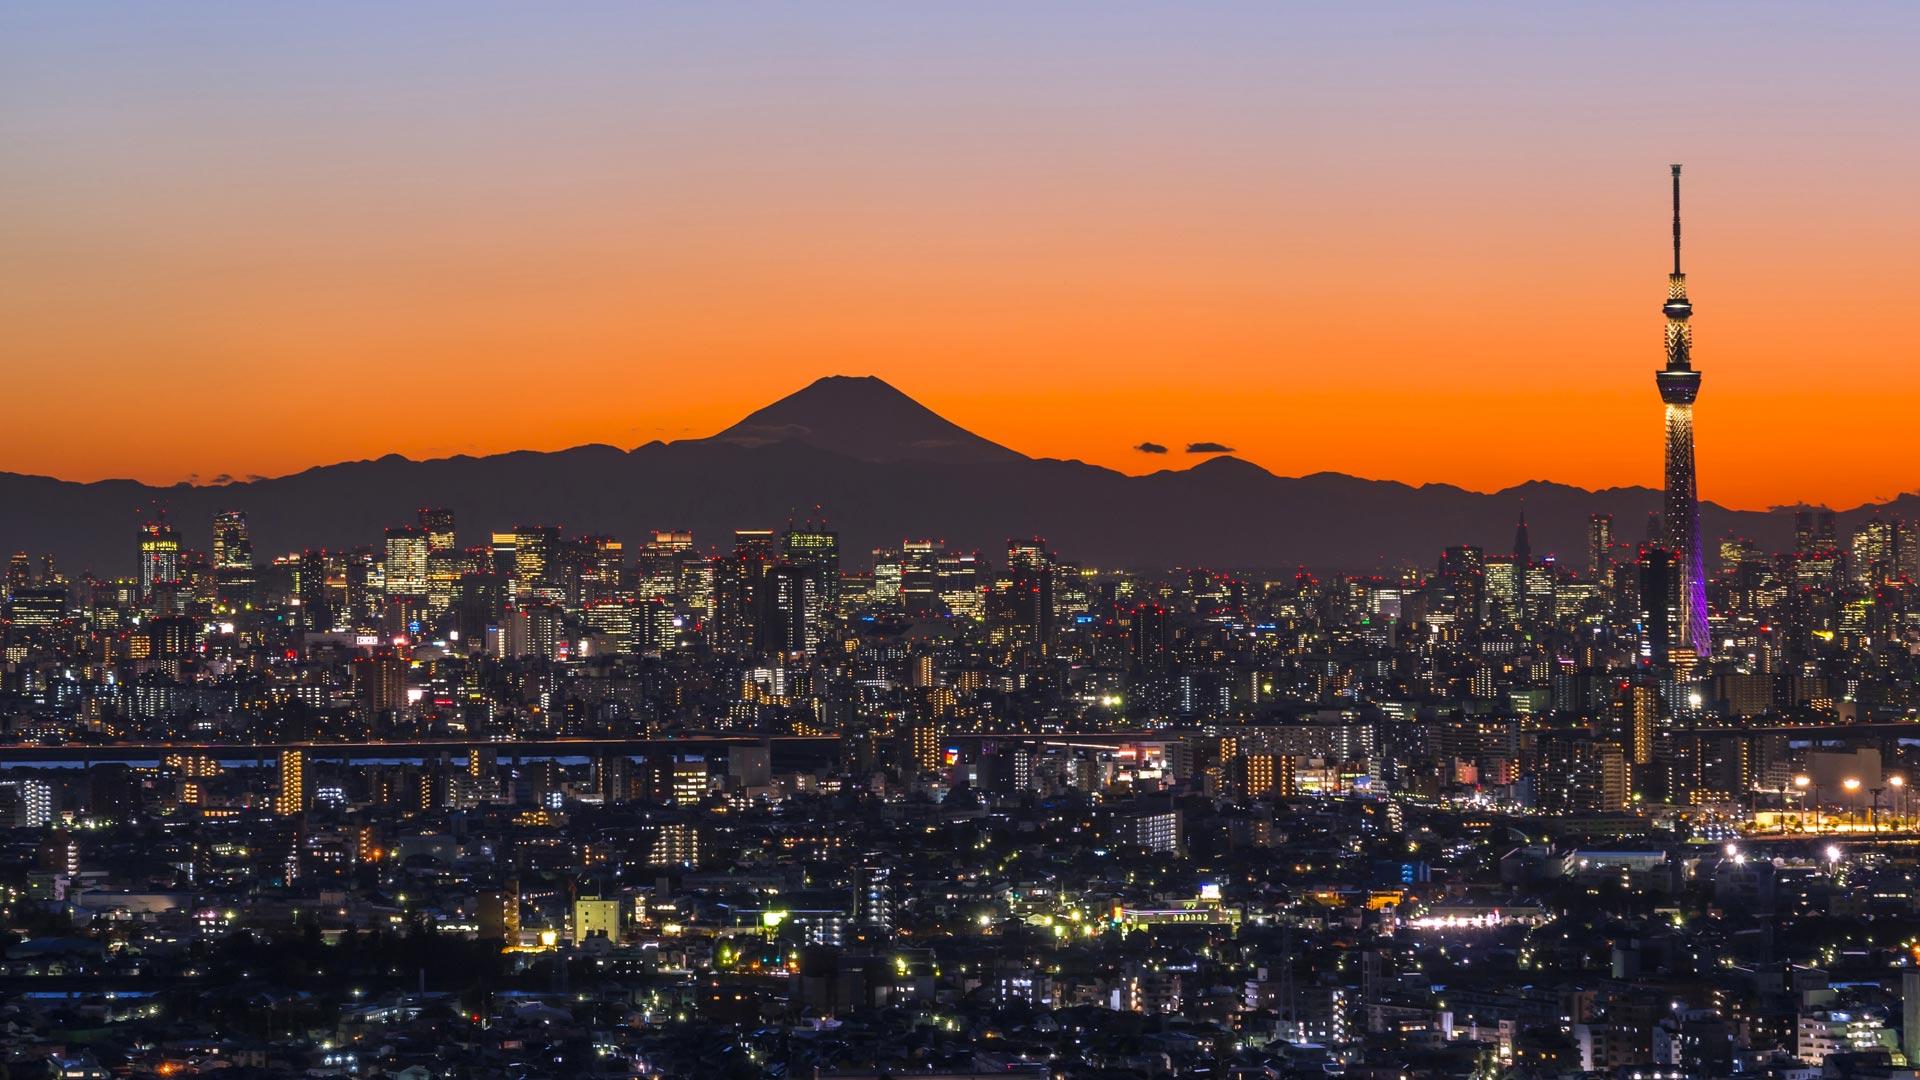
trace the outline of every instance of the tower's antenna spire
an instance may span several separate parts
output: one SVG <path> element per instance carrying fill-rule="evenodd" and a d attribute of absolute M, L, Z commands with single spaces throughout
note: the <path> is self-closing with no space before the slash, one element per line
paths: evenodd
<path fill-rule="evenodd" d="M 1673 232 L 1674 266 L 1673 272 L 1676 276 L 1682 274 L 1681 261 L 1681 223 L 1680 190 L 1681 164 L 1671 164 L 1672 184 L 1673 216 L 1672 228 Z"/>

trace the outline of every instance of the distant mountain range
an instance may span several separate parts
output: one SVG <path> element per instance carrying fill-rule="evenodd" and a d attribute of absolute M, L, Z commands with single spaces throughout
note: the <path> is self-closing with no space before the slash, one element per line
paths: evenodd
<path fill-rule="evenodd" d="M 1009 537 L 1040 535 L 1067 558 L 1092 566 L 1142 568 L 1193 566 L 1371 571 L 1410 562 L 1430 565 L 1446 545 L 1466 543 L 1505 553 L 1524 500 L 1534 550 L 1584 568 L 1588 514 L 1611 513 L 1619 540 L 1639 541 L 1661 492 L 1643 486 L 1592 491 L 1537 480 L 1489 495 L 1440 484 L 1417 486 L 1327 473 L 1285 478 L 1229 455 L 1136 477 L 1076 461 L 1031 458 L 956 426 L 877 378 L 825 377 L 711 437 L 620 449 L 608 445 L 416 461 L 393 455 L 227 485 L 154 487 L 130 481 L 82 483 L 0 472 L 0 548 L 52 553 L 68 573 L 128 574 L 136 567 L 136 529 L 155 505 L 165 508 L 189 545 L 206 548 L 215 510 L 244 510 L 260 559 L 304 547 L 342 548 L 380 544 L 386 526 L 411 523 L 419 506 L 453 507 L 464 544 L 484 543 L 486 531 L 518 524 L 557 524 L 576 534 L 613 534 L 637 545 L 652 528 L 692 529 L 698 546 L 729 546 L 734 528 L 777 528 L 794 519 L 822 517 L 841 534 L 844 564 L 863 567 L 866 551 L 911 537 L 942 537 L 952 546 L 999 552 Z M 1703 535 L 1739 534 L 1777 551 L 1791 543 L 1792 511 L 1738 511 L 1704 505 Z M 1920 497 L 1905 495 L 1884 507 L 1863 507 L 1841 514 L 1842 536 L 1875 509 L 1920 517 Z"/>

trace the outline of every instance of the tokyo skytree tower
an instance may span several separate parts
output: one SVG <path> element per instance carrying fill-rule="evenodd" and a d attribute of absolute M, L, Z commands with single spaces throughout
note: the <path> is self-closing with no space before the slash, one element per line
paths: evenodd
<path fill-rule="evenodd" d="M 1705 659 L 1711 653 L 1696 483 L 1692 412 L 1702 379 L 1691 362 L 1692 333 L 1689 320 L 1692 313 L 1681 264 L 1680 164 L 1672 164 L 1674 265 L 1669 280 L 1669 295 L 1664 305 L 1666 365 L 1655 377 L 1665 408 L 1665 458 L 1664 539 L 1676 571 L 1677 603 L 1676 645 Z"/>

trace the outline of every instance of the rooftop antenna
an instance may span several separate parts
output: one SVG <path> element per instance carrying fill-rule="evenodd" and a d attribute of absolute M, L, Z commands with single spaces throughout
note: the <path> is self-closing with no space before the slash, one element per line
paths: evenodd
<path fill-rule="evenodd" d="M 1677 276 L 1682 273 L 1681 260 L 1681 242 L 1682 236 L 1681 225 L 1680 182 L 1682 165 L 1677 163 L 1671 165 L 1673 213 L 1672 225 L 1674 256 L 1674 265 L 1673 274 Z"/>

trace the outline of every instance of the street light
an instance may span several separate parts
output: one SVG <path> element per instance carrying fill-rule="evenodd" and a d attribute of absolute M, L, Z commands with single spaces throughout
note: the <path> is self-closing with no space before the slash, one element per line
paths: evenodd
<path fill-rule="evenodd" d="M 1904 817 L 1904 797 L 1905 778 L 1900 775 L 1894 775 L 1887 778 L 1887 782 L 1894 789 L 1894 829 L 1897 833 L 1901 828 Z"/>
<path fill-rule="evenodd" d="M 1799 790 L 1799 796 L 1801 800 L 1800 809 L 1798 816 L 1798 823 L 1800 831 L 1804 832 L 1806 827 L 1805 814 L 1807 790 L 1811 782 L 1810 777 L 1803 775 L 1796 775 L 1793 779 L 1793 786 Z"/>
<path fill-rule="evenodd" d="M 1849 830 L 1857 830 L 1857 795 L 1862 785 L 1860 780 L 1856 777 L 1849 777 L 1843 780 L 1843 785 L 1849 796 Z"/>

